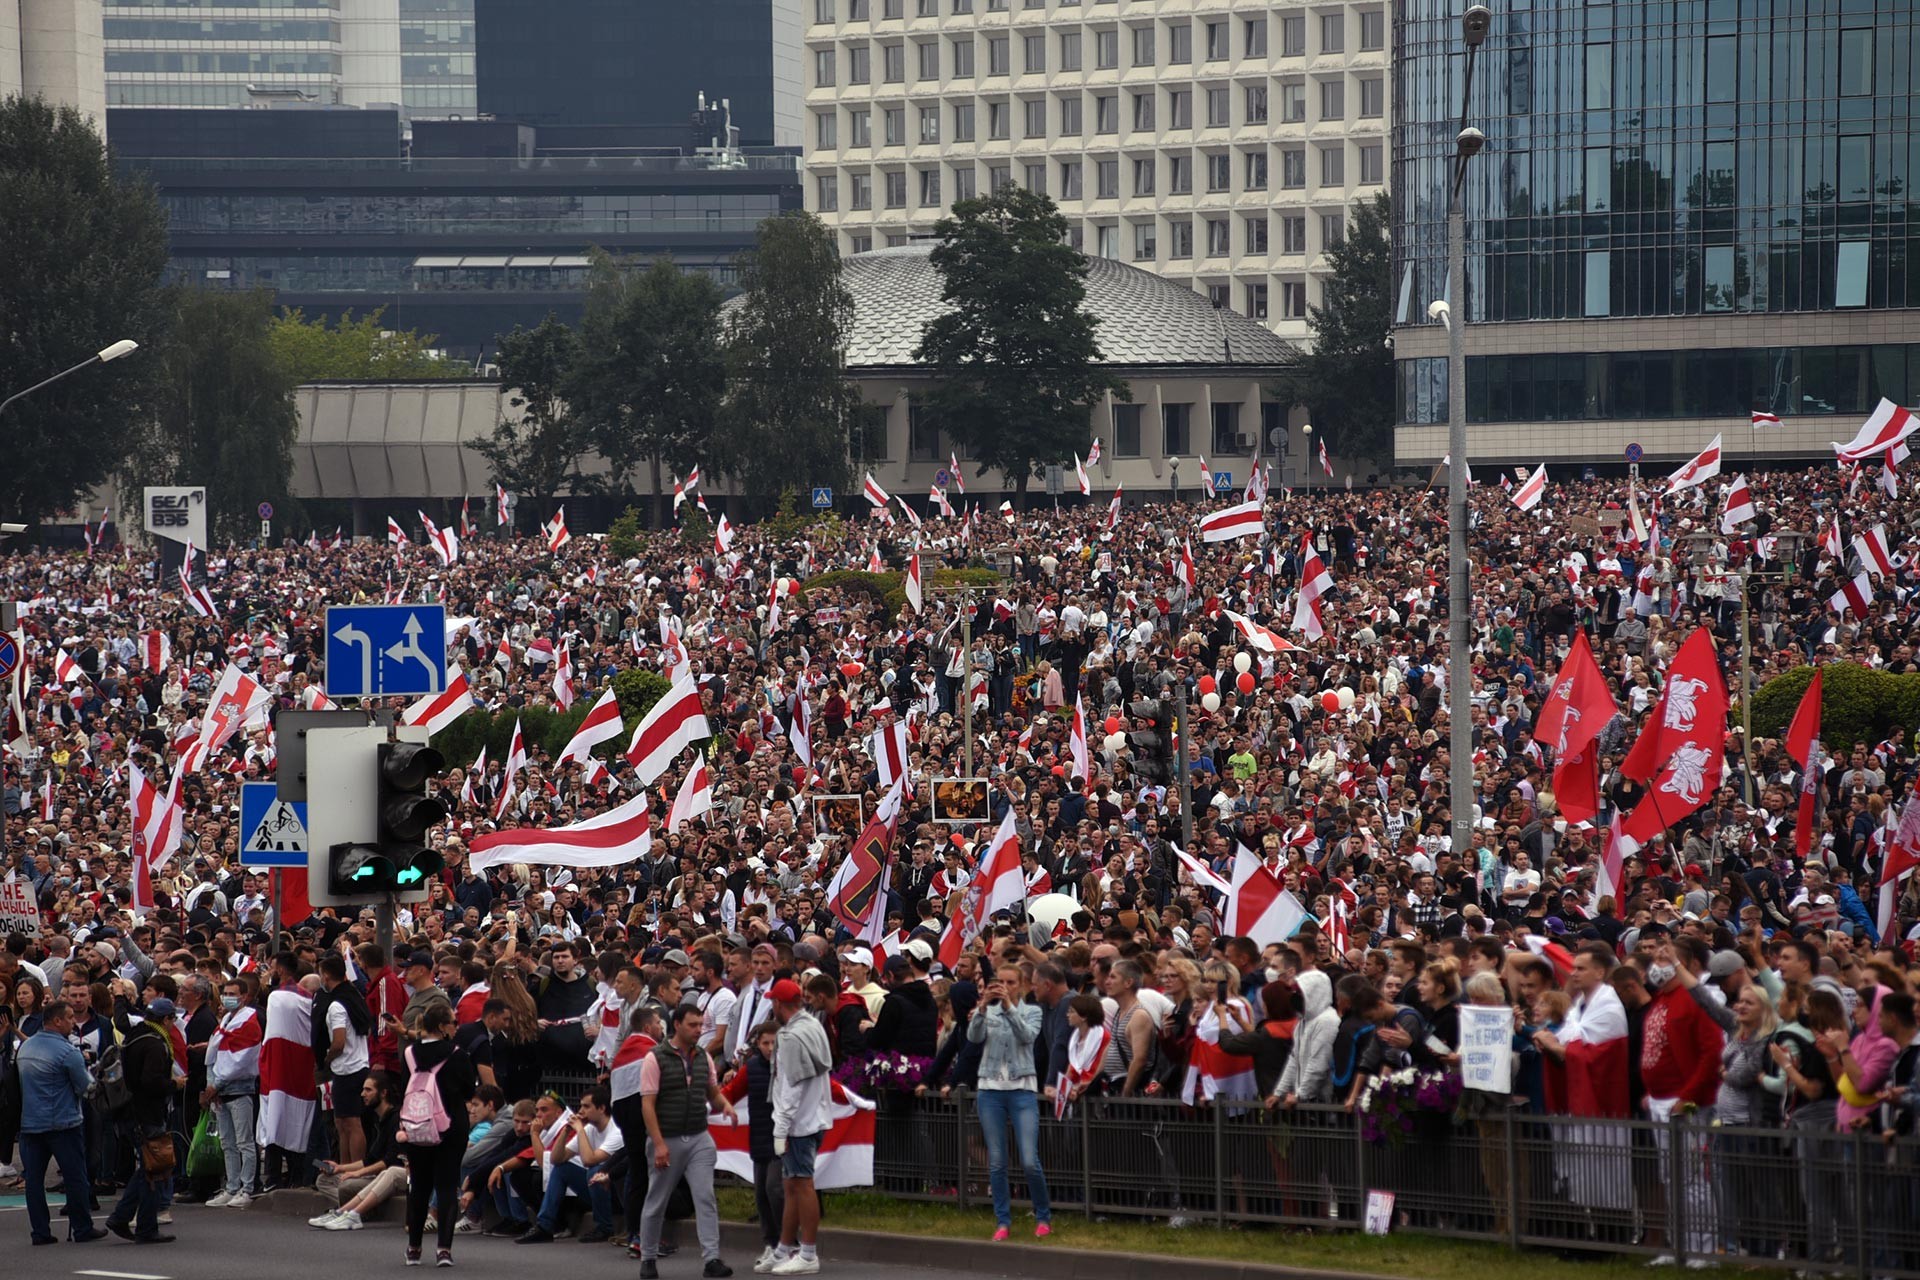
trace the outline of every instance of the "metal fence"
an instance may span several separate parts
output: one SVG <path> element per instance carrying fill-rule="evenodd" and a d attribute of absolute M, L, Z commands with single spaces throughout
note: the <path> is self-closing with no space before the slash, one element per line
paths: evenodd
<path fill-rule="evenodd" d="M 1162 1100 L 1088 1098 L 1062 1120 L 1042 1116 L 1038 1151 L 1055 1211 L 1358 1231 L 1373 1192 L 1392 1193 L 1391 1230 L 1495 1241 L 1578 1253 L 1716 1260 L 1873 1277 L 1920 1276 L 1920 1140 L 1886 1144 L 1875 1134 L 1725 1127 L 1690 1117 L 1660 1123 L 1514 1114 L 1468 1121 L 1443 1113 L 1418 1114 L 1403 1141 L 1369 1142 L 1352 1116 L 1337 1108 L 1302 1106 L 1289 1114 L 1226 1104 L 1199 1111 Z M 985 1204 L 989 1195 L 987 1151 L 971 1096 L 958 1091 L 949 1099 L 883 1098 L 876 1137 L 875 1189 L 902 1198 Z M 1012 1195 L 1025 1201 L 1024 1175 L 1009 1141 Z"/>

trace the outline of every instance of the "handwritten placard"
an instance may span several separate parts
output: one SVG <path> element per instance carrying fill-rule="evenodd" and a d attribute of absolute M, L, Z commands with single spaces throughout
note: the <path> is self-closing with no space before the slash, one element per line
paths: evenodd
<path fill-rule="evenodd" d="M 1461 1005 L 1460 1010 L 1460 1052 L 1464 1088 L 1500 1094 L 1511 1093 L 1513 1013 L 1507 1006 Z"/>

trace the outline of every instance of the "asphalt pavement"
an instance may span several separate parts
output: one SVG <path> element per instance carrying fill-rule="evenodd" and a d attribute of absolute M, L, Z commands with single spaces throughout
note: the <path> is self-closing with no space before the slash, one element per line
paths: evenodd
<path fill-rule="evenodd" d="M 25 1213 L 17 1196 L 0 1203 L 0 1272 L 9 1280 L 281 1280 L 379 1275 L 432 1275 L 433 1241 L 427 1240 L 426 1267 L 416 1274 L 403 1267 L 405 1232 L 397 1223 L 374 1222 L 355 1232 L 325 1232 L 310 1228 L 301 1219 L 258 1211 L 229 1211 L 182 1204 L 174 1209 L 176 1243 L 141 1246 L 111 1238 L 83 1245 L 30 1246 Z M 570 1280 L 636 1280 L 639 1264 L 609 1244 L 583 1245 L 567 1239 L 540 1245 L 518 1245 L 508 1239 L 456 1235 L 452 1274 L 487 1280 L 527 1280 L 529 1275 L 558 1275 Z M 889 1263 L 837 1262 L 823 1249 L 823 1274 L 838 1280 L 885 1280 L 889 1277 L 936 1280 L 1013 1272 L 906 1267 Z M 696 1245 L 660 1262 L 661 1280 L 696 1280 L 703 1266 Z M 736 1249 L 723 1255 L 743 1280 L 752 1280 L 754 1253 Z M 694 1242 L 691 1222 L 681 1228 L 686 1245 Z"/>

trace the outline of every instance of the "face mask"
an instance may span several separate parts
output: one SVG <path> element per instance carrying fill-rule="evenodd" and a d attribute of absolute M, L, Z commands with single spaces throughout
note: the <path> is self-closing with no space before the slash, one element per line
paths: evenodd
<path fill-rule="evenodd" d="M 224 1009 L 230 1012 L 238 1010 L 241 1006 L 242 1000 L 237 996 L 232 996 L 223 996 L 221 1002 Z"/>
<path fill-rule="evenodd" d="M 1658 990 L 1674 978 L 1677 970 L 1674 966 L 1654 965 L 1649 967 L 1647 975 L 1647 983 L 1649 987 Z"/>

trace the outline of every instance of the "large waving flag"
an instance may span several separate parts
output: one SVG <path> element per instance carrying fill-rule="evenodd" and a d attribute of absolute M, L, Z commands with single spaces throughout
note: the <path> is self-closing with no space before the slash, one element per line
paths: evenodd
<path fill-rule="evenodd" d="M 970 880 L 959 907 L 953 914 L 940 940 L 939 959 L 950 971 L 964 950 L 977 936 L 996 912 L 1009 909 L 1025 900 L 1025 885 L 1020 860 L 1020 847 L 1015 828 L 1015 812 L 1010 808 L 981 860 L 977 874 Z"/>
<path fill-rule="evenodd" d="M 689 678 L 675 683 L 647 714 L 636 728 L 626 754 L 643 785 L 649 784 L 669 767 L 673 760 L 691 743 L 712 736 L 697 685 Z"/>
<path fill-rule="evenodd" d="M 1920 420 L 1904 408 L 1883 397 L 1853 440 L 1843 445 L 1836 442 L 1834 446 L 1838 458 L 1843 462 L 1857 462 L 1888 451 L 1905 440 L 1920 427 Z"/>
<path fill-rule="evenodd" d="M 1554 752 L 1554 790 L 1562 812 L 1569 822 L 1590 822 L 1599 812 L 1597 757 L 1588 750 L 1595 738 L 1618 711 L 1604 676 L 1593 654 L 1585 630 L 1576 630 L 1567 660 L 1547 698 L 1543 701 L 1534 728 L 1536 741 L 1547 744 Z"/>
<path fill-rule="evenodd" d="M 468 711 L 476 708 L 477 704 L 472 694 L 466 672 L 460 671 L 449 681 L 446 689 L 440 693 L 423 696 L 405 708 L 400 717 L 400 724 L 414 727 L 425 726 L 430 735 L 444 730 Z"/>
<path fill-rule="evenodd" d="M 1256 855 L 1241 845 L 1237 850 L 1226 912 L 1227 927 L 1231 935 L 1250 937 L 1261 949 L 1271 943 L 1282 943 L 1292 936 L 1307 917 L 1306 909 L 1284 885 L 1281 878 L 1267 868 Z"/>
<path fill-rule="evenodd" d="M 515 829 L 476 836 L 471 843 L 471 865 L 477 873 L 497 865 L 517 863 L 578 868 L 598 868 L 624 865 L 643 857 L 652 846 L 645 791 L 610 812 L 569 826 L 549 829 Z"/>
<path fill-rule="evenodd" d="M 1329 573 L 1320 559 L 1309 535 L 1303 535 L 1303 556 L 1300 585 L 1297 596 L 1292 628 L 1304 632 L 1309 640 L 1318 640 L 1324 636 L 1320 600 L 1332 591 L 1334 585 Z"/>
<path fill-rule="evenodd" d="M 1668 477 L 1668 493 L 1679 492 L 1696 486 L 1719 475 L 1722 461 L 1722 436 L 1717 434 L 1706 448 Z"/>
<path fill-rule="evenodd" d="M 836 1080 L 830 1084 L 829 1127 L 821 1136 L 815 1163 L 814 1187 L 825 1191 L 873 1185 L 875 1118 L 875 1104 L 850 1092 Z M 709 1131 L 717 1152 L 717 1169 L 750 1181 L 754 1175 L 749 1139 L 750 1109 L 745 1097 L 735 1105 L 735 1118 L 730 1124 L 724 1114 L 709 1117 Z"/>
<path fill-rule="evenodd" d="M 598 699 L 562 751 L 559 759 L 586 762 L 593 747 L 618 738 L 624 730 L 624 724 L 614 691 L 610 687 Z"/>
<path fill-rule="evenodd" d="M 1703 806 L 1719 784 L 1723 772 L 1728 700 L 1709 629 L 1701 626 L 1686 639 L 1670 665 L 1663 691 L 1644 730 L 1621 762 L 1621 773 L 1648 786 L 1648 791 L 1625 822 L 1622 832 L 1638 847 Z"/>
<path fill-rule="evenodd" d="M 684 824 L 711 811 L 713 807 L 713 778 L 705 757 L 695 752 L 692 763 L 673 802 L 668 815 L 667 828 L 670 834 L 679 831 Z"/>
<path fill-rule="evenodd" d="M 1204 543 L 1213 543 L 1261 533 L 1265 524 L 1262 503 L 1255 500 L 1248 500 L 1232 506 L 1211 511 L 1200 520 L 1199 527 Z"/>

